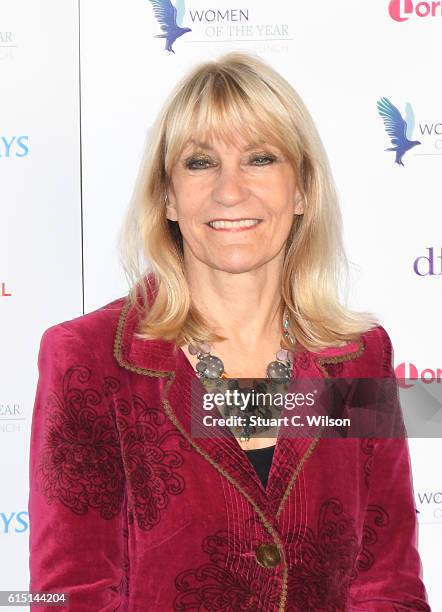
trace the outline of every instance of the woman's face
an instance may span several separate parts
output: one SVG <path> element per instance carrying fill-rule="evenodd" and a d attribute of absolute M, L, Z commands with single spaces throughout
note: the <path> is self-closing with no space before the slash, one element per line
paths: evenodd
<path fill-rule="evenodd" d="M 238 142 L 233 146 L 226 145 L 221 141 L 198 143 L 190 141 L 173 167 L 166 211 L 167 218 L 178 222 L 183 238 L 185 263 L 190 264 L 193 258 L 214 269 L 235 273 L 250 271 L 256 269 L 278 257 L 283 261 L 284 247 L 290 231 L 294 214 L 303 214 L 303 208 L 297 193 L 295 175 L 290 163 L 276 147 L 265 143 L 254 144 Z"/>

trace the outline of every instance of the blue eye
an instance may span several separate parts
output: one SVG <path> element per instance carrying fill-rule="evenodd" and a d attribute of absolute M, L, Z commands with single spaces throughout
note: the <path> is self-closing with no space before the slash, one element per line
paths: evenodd
<path fill-rule="evenodd" d="M 262 160 L 272 163 L 276 160 L 275 156 L 271 155 L 258 155 L 260 156 L 256 156 L 252 159 L 255 161 Z M 256 165 L 270 165 L 267 163 L 263 163 L 265 164 L 260 163 Z"/>
<path fill-rule="evenodd" d="M 193 170 L 203 169 L 208 166 L 197 165 L 193 165 L 196 164 L 206 164 L 210 163 L 209 160 L 201 158 L 195 158 L 186 161 L 186 168 Z"/>

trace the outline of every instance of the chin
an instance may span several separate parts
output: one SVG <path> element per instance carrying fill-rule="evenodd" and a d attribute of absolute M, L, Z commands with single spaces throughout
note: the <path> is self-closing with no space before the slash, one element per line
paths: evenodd
<path fill-rule="evenodd" d="M 239 274 L 243 273 L 250 272 L 262 266 L 266 262 L 260 261 L 250 261 L 246 262 L 244 260 L 240 261 L 234 261 L 212 262 L 208 265 L 214 269 L 233 274 Z"/>

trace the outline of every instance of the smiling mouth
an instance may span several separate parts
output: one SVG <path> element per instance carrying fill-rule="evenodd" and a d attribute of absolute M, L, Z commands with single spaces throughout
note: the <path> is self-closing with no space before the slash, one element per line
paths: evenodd
<path fill-rule="evenodd" d="M 239 230 L 250 229 L 258 225 L 262 220 L 260 219 L 242 219 L 240 220 L 216 220 L 208 222 L 207 225 L 213 229 L 218 230 Z"/>

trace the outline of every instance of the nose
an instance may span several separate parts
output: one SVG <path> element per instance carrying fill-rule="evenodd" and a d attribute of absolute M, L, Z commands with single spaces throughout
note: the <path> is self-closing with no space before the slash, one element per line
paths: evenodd
<path fill-rule="evenodd" d="M 215 185 L 213 191 L 213 198 L 216 203 L 227 207 L 234 206 L 245 200 L 248 196 L 248 190 L 244 182 L 244 178 L 241 174 L 241 169 L 236 166 L 232 166 L 226 167 L 224 164 L 217 176 Z"/>

